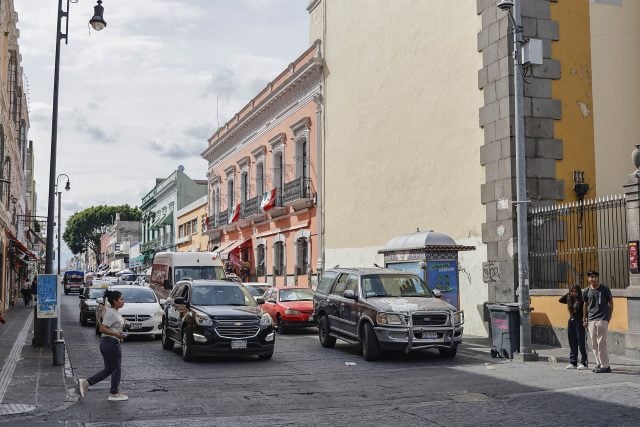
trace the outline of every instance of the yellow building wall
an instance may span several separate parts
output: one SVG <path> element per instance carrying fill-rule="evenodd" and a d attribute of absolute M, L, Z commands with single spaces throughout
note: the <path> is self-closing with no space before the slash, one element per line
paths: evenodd
<path fill-rule="evenodd" d="M 568 319 L 568 313 L 566 304 L 562 304 L 558 301 L 561 296 L 531 296 L 531 304 L 534 309 L 531 315 L 531 322 L 532 326 L 548 326 L 566 328 Z M 628 332 L 627 299 L 624 297 L 614 297 L 614 313 L 609 326 L 609 330 L 619 332 Z"/>
<path fill-rule="evenodd" d="M 176 239 L 179 239 L 178 235 L 178 231 L 181 225 L 185 224 L 195 219 L 197 220 L 197 232 L 191 235 L 191 239 L 188 242 L 176 244 L 176 250 L 179 252 L 186 252 L 194 250 L 201 251 L 206 251 L 208 244 L 208 236 L 202 231 L 202 217 L 206 215 L 206 201 L 203 205 L 178 217 L 177 220 L 176 235 Z"/>
<path fill-rule="evenodd" d="M 556 163 L 556 178 L 564 180 L 565 200 L 570 201 L 578 200 L 572 189 L 573 185 L 573 170 L 580 170 L 585 172 L 585 182 L 589 182 L 591 195 L 596 194 L 596 180 L 594 134 L 592 86 L 591 52 L 589 6 L 589 0 L 551 2 L 551 19 L 559 22 L 559 40 L 552 42 L 552 57 L 561 62 L 561 79 L 552 81 L 552 97 L 562 101 L 562 119 L 555 122 L 555 138 L 563 140 L 563 159 Z"/>

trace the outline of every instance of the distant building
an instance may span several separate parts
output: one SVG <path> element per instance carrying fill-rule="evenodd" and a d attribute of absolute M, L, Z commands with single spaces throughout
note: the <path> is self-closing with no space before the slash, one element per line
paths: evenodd
<path fill-rule="evenodd" d="M 195 252 L 200 251 L 206 251 L 208 247 L 208 237 L 206 234 L 206 222 L 207 214 L 206 210 L 207 204 L 207 196 L 205 195 L 192 203 L 181 209 L 177 213 L 177 224 L 176 251 L 183 252 L 191 251 Z"/>
<path fill-rule="evenodd" d="M 193 180 L 184 173 L 184 167 L 180 166 L 177 170 L 173 172 L 166 178 L 157 178 L 155 187 L 144 196 L 140 207 L 142 211 L 141 230 L 141 247 L 140 251 L 144 258 L 145 265 L 149 266 L 155 253 L 161 251 L 176 251 L 175 239 L 177 228 L 177 212 L 181 209 L 207 194 L 207 180 Z"/>

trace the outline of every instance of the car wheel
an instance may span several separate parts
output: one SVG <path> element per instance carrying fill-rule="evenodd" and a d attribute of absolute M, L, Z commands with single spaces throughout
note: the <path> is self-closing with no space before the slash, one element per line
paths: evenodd
<path fill-rule="evenodd" d="M 324 348 L 330 348 L 334 347 L 336 342 L 336 338 L 330 335 L 329 322 L 327 315 L 323 315 L 319 322 L 318 331 L 320 343 Z"/>
<path fill-rule="evenodd" d="M 372 326 L 370 323 L 365 323 L 363 327 L 362 334 L 362 355 L 365 361 L 373 361 L 379 359 L 381 352 L 380 346 Z"/>
<path fill-rule="evenodd" d="M 81 312 L 80 317 L 80 322 L 82 326 L 87 326 L 88 324 L 87 318 Z"/>
<path fill-rule="evenodd" d="M 457 346 L 450 348 L 439 348 L 439 352 L 441 357 L 450 358 L 455 358 L 457 351 Z"/>
<path fill-rule="evenodd" d="M 287 332 L 284 322 L 281 316 L 278 314 L 276 318 L 276 327 L 279 333 L 284 334 Z"/>
<path fill-rule="evenodd" d="M 183 360 L 188 362 L 193 360 L 192 350 L 190 341 L 189 339 L 189 335 L 185 328 L 182 332 L 181 348 L 182 358 Z"/>
<path fill-rule="evenodd" d="M 162 348 L 166 350 L 171 350 L 174 346 L 174 341 L 170 338 L 168 337 L 166 332 L 166 328 L 163 328 L 162 335 L 161 333 L 161 338 Z"/>
<path fill-rule="evenodd" d="M 157 334 L 152 337 L 156 340 L 160 340 L 162 338 L 162 334 Z"/>
<path fill-rule="evenodd" d="M 270 360 L 273 356 L 273 350 L 272 352 L 265 354 L 261 354 L 258 356 L 260 360 Z"/>

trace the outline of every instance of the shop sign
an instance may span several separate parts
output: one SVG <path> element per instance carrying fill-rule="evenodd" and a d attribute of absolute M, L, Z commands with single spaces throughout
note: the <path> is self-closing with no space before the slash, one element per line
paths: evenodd
<path fill-rule="evenodd" d="M 384 255 L 385 259 L 385 262 L 401 261 L 424 260 L 425 258 L 425 252 L 409 252 L 407 253 L 387 253 Z"/>
<path fill-rule="evenodd" d="M 640 273 L 638 253 L 639 247 L 638 249 L 639 243 L 638 241 L 628 241 L 628 253 L 629 271 L 635 274 Z"/>

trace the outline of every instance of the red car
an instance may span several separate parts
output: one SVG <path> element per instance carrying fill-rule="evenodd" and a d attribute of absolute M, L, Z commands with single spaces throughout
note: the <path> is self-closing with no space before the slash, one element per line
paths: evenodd
<path fill-rule="evenodd" d="M 279 332 L 283 333 L 292 328 L 303 328 L 317 325 L 313 317 L 313 300 L 314 292 L 310 289 L 306 287 L 288 287 L 286 288 L 272 288 L 266 291 L 263 296 L 265 302 L 262 306 L 263 311 L 270 314 L 276 325 Z"/>

